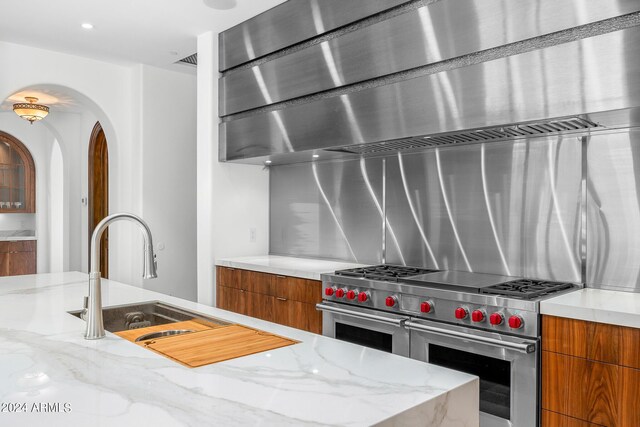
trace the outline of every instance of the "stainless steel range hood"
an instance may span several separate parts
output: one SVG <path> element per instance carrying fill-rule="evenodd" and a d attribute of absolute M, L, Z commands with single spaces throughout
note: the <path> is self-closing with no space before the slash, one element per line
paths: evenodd
<path fill-rule="evenodd" d="M 388 1 L 291 0 L 221 35 L 220 124 L 220 160 L 259 164 L 269 160 L 274 164 L 310 161 L 315 153 L 324 159 L 375 154 L 401 150 L 421 150 L 435 146 L 490 142 L 556 133 L 583 133 L 636 126 L 640 117 L 636 109 L 640 104 L 640 3 L 636 1 L 558 0 L 522 1 L 494 0 Z M 305 32 L 290 33 L 283 27 L 269 27 L 276 36 L 265 39 L 265 24 L 285 15 L 305 23 Z M 358 9 L 357 3 L 367 3 L 368 9 Z M 231 50 L 237 58 L 235 62 L 228 59 Z"/>

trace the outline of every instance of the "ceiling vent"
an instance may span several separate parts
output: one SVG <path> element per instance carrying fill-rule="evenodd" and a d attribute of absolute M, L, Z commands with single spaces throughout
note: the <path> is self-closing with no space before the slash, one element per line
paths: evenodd
<path fill-rule="evenodd" d="M 474 143 L 493 142 L 518 138 L 527 138 L 567 132 L 578 132 L 602 127 L 596 123 L 577 117 L 535 122 L 465 131 L 430 136 L 406 138 L 382 142 L 347 146 L 325 150 L 330 151 L 358 154 L 373 154 L 383 152 L 437 147 L 455 145 L 461 145 Z"/>
<path fill-rule="evenodd" d="M 183 63 L 188 65 L 197 66 L 197 53 L 195 53 L 193 54 L 181 59 L 175 63 Z"/>

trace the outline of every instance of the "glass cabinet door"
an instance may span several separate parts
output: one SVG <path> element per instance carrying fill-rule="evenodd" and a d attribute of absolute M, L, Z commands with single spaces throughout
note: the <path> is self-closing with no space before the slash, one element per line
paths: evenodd
<path fill-rule="evenodd" d="M 35 196 L 35 173 L 33 165 L 33 161 L 26 147 L 19 141 L 4 132 L 0 132 L 0 213 L 15 212 L 35 212 L 35 201 L 31 199 Z"/>

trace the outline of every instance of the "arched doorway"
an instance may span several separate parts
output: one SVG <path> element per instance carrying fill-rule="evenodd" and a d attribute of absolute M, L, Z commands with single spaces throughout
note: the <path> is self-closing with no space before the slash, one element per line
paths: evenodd
<path fill-rule="evenodd" d="M 88 199 L 89 209 L 89 243 L 94 229 L 99 222 L 109 214 L 109 166 L 107 141 L 101 125 L 98 121 L 94 127 L 90 139 L 88 165 L 89 201 Z M 103 234 L 101 242 L 100 269 L 102 277 L 108 278 L 108 229 Z M 89 253 L 89 264 L 90 266 L 92 253 Z"/>

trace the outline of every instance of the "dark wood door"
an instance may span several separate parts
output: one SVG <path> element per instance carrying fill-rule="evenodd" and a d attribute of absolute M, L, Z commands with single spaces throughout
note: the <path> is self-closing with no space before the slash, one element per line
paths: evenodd
<path fill-rule="evenodd" d="M 106 138 L 103 129 L 98 121 L 94 127 L 91 137 L 89 153 L 89 243 L 94 229 L 98 223 L 108 215 L 109 211 L 108 198 L 109 200 L 109 174 L 108 147 Z M 108 278 L 108 230 L 104 231 L 101 241 L 100 269 L 102 277 Z M 91 257 L 92 253 L 89 253 L 89 263 Z"/>

